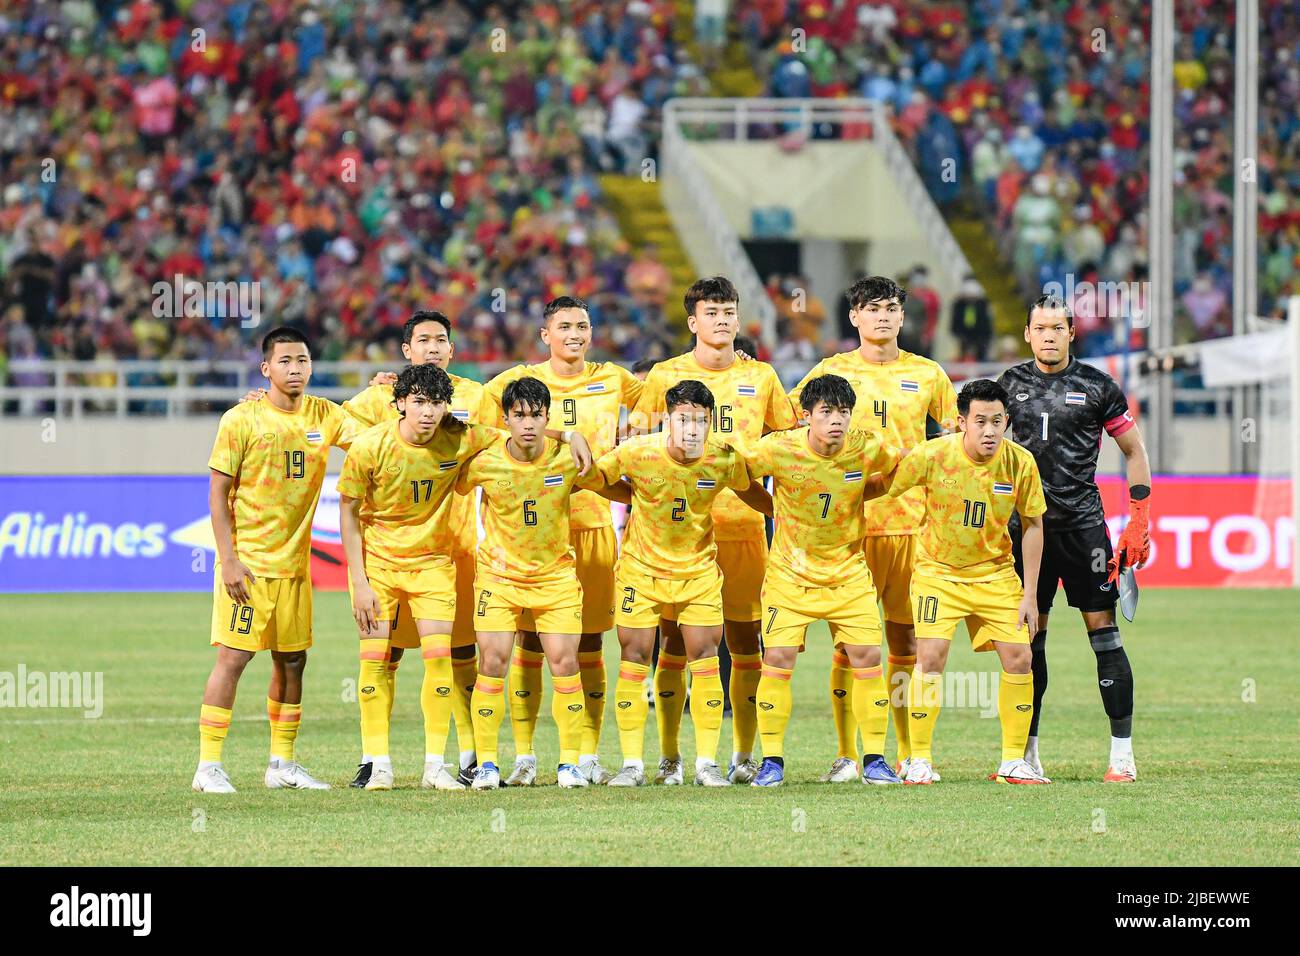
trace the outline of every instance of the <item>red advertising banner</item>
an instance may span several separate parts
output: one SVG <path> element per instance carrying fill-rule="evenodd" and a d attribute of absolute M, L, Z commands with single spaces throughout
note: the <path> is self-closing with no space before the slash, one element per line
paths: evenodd
<path fill-rule="evenodd" d="M 1292 560 L 1295 525 L 1291 512 L 1291 482 L 1287 479 L 1246 476 L 1155 476 L 1151 504 L 1151 557 L 1146 567 L 1138 571 L 1138 582 L 1144 586 L 1195 587 L 1286 587 L 1292 584 Z M 1099 479 L 1112 544 L 1116 542 L 1127 520 L 1128 497 L 1125 480 L 1115 477 Z"/>
<path fill-rule="evenodd" d="M 1140 585 L 1162 587 L 1288 587 L 1292 580 L 1291 566 L 1295 524 L 1290 513 L 1290 480 L 1249 476 L 1156 476 L 1152 492 L 1151 561 L 1137 573 Z M 347 589 L 346 570 L 337 532 L 337 497 L 329 480 L 314 523 L 312 573 L 315 586 L 325 589 Z M 1127 482 L 1117 477 L 1099 478 L 1112 543 L 1116 543 L 1127 519 Z"/>

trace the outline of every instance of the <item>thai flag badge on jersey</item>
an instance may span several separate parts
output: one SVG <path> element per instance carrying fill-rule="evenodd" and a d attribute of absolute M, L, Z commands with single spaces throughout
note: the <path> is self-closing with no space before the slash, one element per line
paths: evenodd
<path fill-rule="evenodd" d="M 549 475 L 544 477 L 544 487 L 550 487 L 561 486 L 564 481 L 563 475 Z"/>
<path fill-rule="evenodd" d="M 845 482 L 852 482 L 861 481 L 863 478 L 863 471 L 851 471 L 845 473 L 844 478 Z"/>
<path fill-rule="evenodd" d="M 309 443 L 316 444 L 322 443 L 323 439 L 321 432 L 317 430 L 311 430 L 306 433 L 306 437 Z"/>
<path fill-rule="evenodd" d="M 457 466 L 457 461 L 453 460 L 449 461 L 441 461 L 438 468 L 442 471 L 453 469 Z"/>
<path fill-rule="evenodd" d="M 469 419 L 469 411 L 466 409 L 453 409 L 452 413 L 455 419 L 466 423 Z"/>
<path fill-rule="evenodd" d="M 1012 483 L 1000 482 L 993 483 L 993 493 L 997 495 L 1011 495 L 1015 492 Z"/>
<path fill-rule="evenodd" d="M 911 380 L 900 380 L 900 387 L 903 392 L 919 393 L 919 383 Z"/>
<path fill-rule="evenodd" d="M 742 384 L 737 386 L 737 395 L 744 397 L 756 397 L 757 391 L 755 386 Z"/>
<path fill-rule="evenodd" d="M 708 490 L 716 488 L 716 480 L 710 479 L 697 479 L 697 489 Z"/>
<path fill-rule="evenodd" d="M 1065 403 L 1068 405 L 1082 405 L 1086 404 L 1087 395 L 1083 392 L 1075 392 L 1067 391 L 1065 395 Z"/>
<path fill-rule="evenodd" d="M 594 383 L 586 384 L 585 391 L 589 393 L 605 391 L 605 384 L 602 382 L 598 382 Z"/>

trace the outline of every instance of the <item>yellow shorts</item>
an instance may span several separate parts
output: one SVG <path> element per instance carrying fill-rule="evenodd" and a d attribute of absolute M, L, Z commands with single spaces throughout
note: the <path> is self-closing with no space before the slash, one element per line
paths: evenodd
<path fill-rule="evenodd" d="M 748 540 L 717 541 L 717 563 L 724 580 L 722 594 L 724 618 L 729 621 L 748 622 L 760 620 L 762 608 L 761 595 L 768 554 L 766 538 L 761 536 Z"/>
<path fill-rule="evenodd" d="M 452 648 L 476 645 L 473 621 L 475 560 L 474 555 L 462 555 L 455 558 L 456 589 L 456 605 L 451 644 Z M 414 616 L 407 601 L 401 600 L 398 604 L 395 620 L 390 631 L 390 643 L 394 648 L 413 649 L 421 646 Z M 348 587 L 350 602 L 353 596 L 353 585 L 349 574 Z"/>
<path fill-rule="evenodd" d="M 777 574 L 766 575 L 762 596 L 764 610 L 762 638 L 765 647 L 799 647 L 803 645 L 807 627 L 817 620 L 825 620 L 829 625 L 833 643 L 852 645 L 878 645 L 882 639 L 875 588 L 870 573 L 865 573 L 842 584 L 830 587 L 806 587 Z"/>
<path fill-rule="evenodd" d="M 412 618 L 451 623 L 455 620 L 457 599 L 454 562 L 447 562 L 424 568 L 405 570 L 376 567 L 367 567 L 367 578 L 379 601 L 381 619 L 391 621 L 398 619 L 399 607 L 406 605 Z"/>
<path fill-rule="evenodd" d="M 257 578 L 250 586 L 250 604 L 237 605 L 226 591 L 221 579 L 221 565 L 218 561 L 215 568 L 214 591 L 210 643 L 250 652 L 265 650 L 288 652 L 304 650 L 312 646 L 312 588 L 309 575 L 291 578 Z"/>
<path fill-rule="evenodd" d="M 637 628 L 652 628 L 658 626 L 660 619 L 674 620 L 680 625 L 706 627 L 723 626 L 722 596 L 723 578 L 715 563 L 711 570 L 692 578 L 677 580 L 651 577 L 620 562 L 616 570 L 616 588 L 620 599 L 616 609 L 616 624 L 622 627 Z"/>
<path fill-rule="evenodd" d="M 966 583 L 915 574 L 911 586 L 917 638 L 933 638 L 951 640 L 959 621 L 966 621 L 973 649 L 977 651 L 992 651 L 994 641 L 1016 644 L 1030 644 L 1031 638 L 1028 628 L 1017 629 L 1019 603 L 1023 596 L 1023 586 L 1015 574 L 992 581 Z"/>
<path fill-rule="evenodd" d="M 582 586 L 583 604 L 582 633 L 603 634 L 614 626 L 615 567 L 618 557 L 617 538 L 611 525 L 599 528 L 572 530 L 570 540 L 575 553 L 577 577 Z"/>
<path fill-rule="evenodd" d="M 864 537 L 863 551 L 884 610 L 884 621 L 906 625 L 913 625 L 910 587 L 914 555 L 915 535 L 898 534 Z"/>
<path fill-rule="evenodd" d="M 480 632 L 513 632 L 519 630 L 546 633 L 579 635 L 583 624 L 583 591 L 575 575 L 548 583 L 522 585 L 485 573 L 478 576 L 475 587 L 477 596 L 473 612 L 474 627 Z"/>

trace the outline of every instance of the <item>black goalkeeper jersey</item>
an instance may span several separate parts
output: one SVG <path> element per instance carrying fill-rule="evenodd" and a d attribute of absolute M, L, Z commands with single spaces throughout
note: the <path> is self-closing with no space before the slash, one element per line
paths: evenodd
<path fill-rule="evenodd" d="M 1064 371 L 1050 375 L 1043 373 L 1032 360 L 1009 368 L 997 379 L 1010 396 L 1009 418 L 1014 440 L 1032 453 L 1039 469 L 1047 503 L 1044 530 L 1069 531 L 1092 527 L 1105 521 L 1101 497 L 1095 477 L 1103 430 L 1114 437 L 1135 426 L 1124 394 L 1115 381 L 1105 373 L 1072 357 Z"/>

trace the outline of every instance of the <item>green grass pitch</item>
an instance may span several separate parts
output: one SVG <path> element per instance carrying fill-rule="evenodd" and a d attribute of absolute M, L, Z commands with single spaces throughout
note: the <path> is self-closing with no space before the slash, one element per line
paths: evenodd
<path fill-rule="evenodd" d="M 299 759 L 335 786 L 331 792 L 266 791 L 260 782 L 269 742 L 263 702 L 269 665 L 263 654 L 246 671 L 224 760 L 239 793 L 225 797 L 192 793 L 188 787 L 197 757 L 196 713 L 213 654 L 206 643 L 211 600 L 204 594 L 4 597 L 0 671 L 101 671 L 105 705 L 99 720 L 60 709 L 0 709 L 0 864 L 123 865 L 386 864 L 1020 864 L 1293 864 L 1300 839 L 1296 689 L 1300 684 L 1300 658 L 1295 652 L 1296 595 L 1281 591 L 1148 590 L 1137 623 L 1123 628 L 1137 680 L 1136 747 L 1140 781 L 1132 786 L 1102 785 L 1109 733 L 1095 685 L 1093 661 L 1078 614 L 1060 603 L 1052 617 L 1049 657 L 1052 669 L 1040 746 L 1052 787 L 1013 788 L 985 781 L 998 759 L 998 724 L 974 706 L 944 708 L 934 751 L 944 781 L 928 788 L 817 784 L 835 749 L 825 692 L 829 652 L 825 630 L 814 630 L 794 677 L 795 709 L 787 745 L 787 786 L 776 790 L 673 788 L 559 790 L 554 783 L 555 734 L 545 702 L 538 743 L 543 786 L 524 791 L 436 793 L 418 789 L 423 747 L 418 705 L 419 661 L 406 662 L 399 676 L 393 743 L 399 790 L 376 794 L 347 789 L 360 748 L 356 704 L 344 701 L 345 683 L 356 679 L 356 645 L 344 594 L 316 595 L 316 644 L 308 666 Z M 993 654 L 973 655 L 960 630 L 949 670 L 993 671 Z M 618 766 L 617 730 L 608 712 L 601 758 Z M 658 759 L 652 714 L 647 733 L 647 763 Z M 683 725 L 684 756 L 693 761 L 690 717 Z M 606 644 L 612 684 L 617 645 L 611 634 Z M 513 762 L 506 728 L 501 763 Z M 722 750 L 731 750 L 728 721 Z"/>

